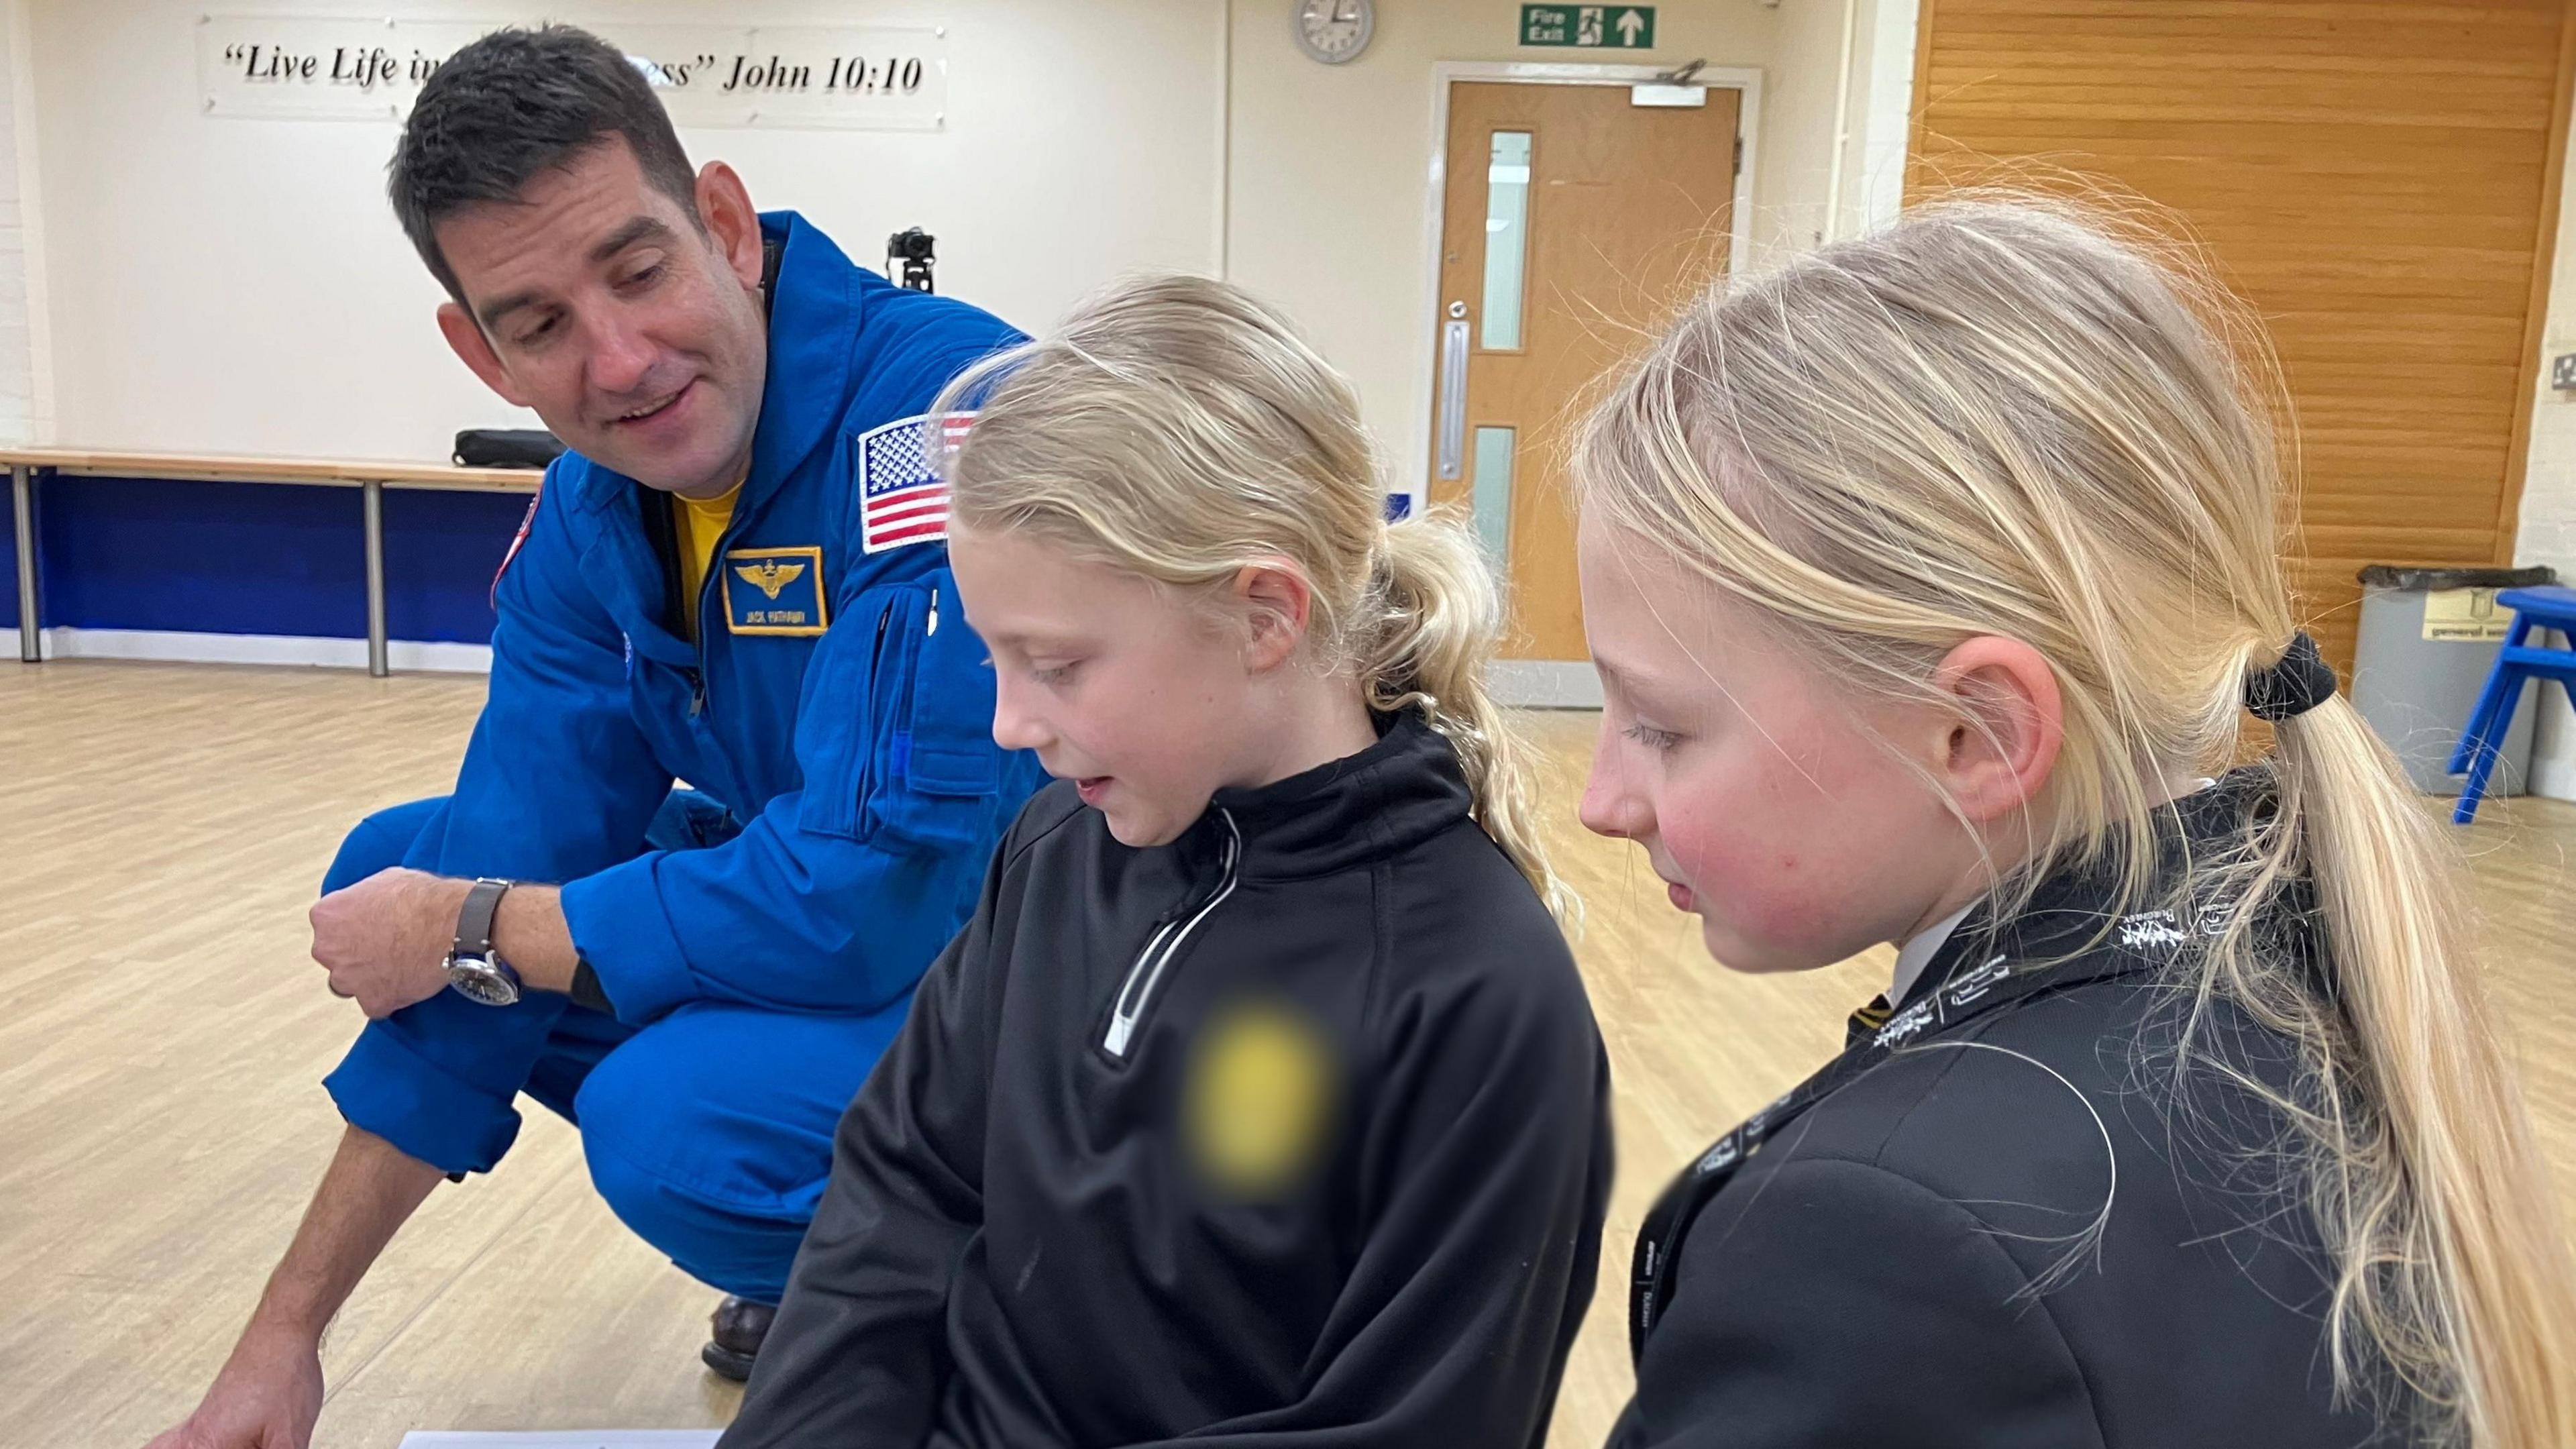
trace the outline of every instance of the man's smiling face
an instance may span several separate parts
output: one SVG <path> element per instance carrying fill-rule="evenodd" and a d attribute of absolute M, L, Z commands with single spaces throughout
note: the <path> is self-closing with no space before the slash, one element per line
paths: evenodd
<path fill-rule="evenodd" d="M 513 201 L 472 204 L 436 223 L 436 242 L 466 302 L 441 307 L 440 325 L 459 354 L 503 398 L 532 410 L 569 448 L 653 488 L 700 497 L 721 494 L 746 476 L 765 383 L 767 338 L 758 294 L 763 260 L 757 217 L 737 176 L 717 162 L 697 179 L 696 215 L 649 181 L 625 141 L 613 134 L 531 179 Z"/>

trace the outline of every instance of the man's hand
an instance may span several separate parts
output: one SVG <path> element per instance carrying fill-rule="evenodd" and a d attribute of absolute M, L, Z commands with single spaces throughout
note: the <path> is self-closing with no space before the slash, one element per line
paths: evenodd
<path fill-rule="evenodd" d="M 324 1387 L 317 1340 L 295 1329 L 269 1329 L 255 1322 L 243 1337 L 195 1411 L 184 1422 L 154 1439 L 148 1449 L 308 1449 L 323 1399 Z"/>
<path fill-rule="evenodd" d="M 411 1158 L 383 1139 L 353 1126 L 346 1128 L 332 1164 L 240 1339 L 197 1408 L 186 1421 L 154 1441 L 150 1449 L 307 1449 L 322 1402 L 324 1386 L 318 1355 L 323 1331 L 393 1234 L 443 1178 L 438 1167 Z"/>
<path fill-rule="evenodd" d="M 398 867 L 388 869 L 320 899 L 309 912 L 314 934 L 312 957 L 327 970 L 334 993 L 354 999 L 370 1019 L 380 1019 L 436 994 L 449 984 L 444 965 L 471 882 Z"/>

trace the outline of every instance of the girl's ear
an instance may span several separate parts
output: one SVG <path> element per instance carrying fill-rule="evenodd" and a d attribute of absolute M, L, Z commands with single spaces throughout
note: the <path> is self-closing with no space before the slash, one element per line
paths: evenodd
<path fill-rule="evenodd" d="M 1246 666 L 1253 673 L 1265 673 L 1293 659 L 1302 644 L 1311 615 L 1312 591 L 1303 575 L 1282 562 L 1277 564 L 1255 564 L 1240 569 L 1233 583 L 1232 592 L 1245 611 L 1248 628 Z"/>
<path fill-rule="evenodd" d="M 2017 639 L 1988 635 L 1968 639 L 1945 656 L 1929 681 L 1947 706 L 1929 761 L 1938 781 L 1968 820 L 1984 824 L 2028 806 L 2045 788 L 2063 741 L 2063 701 L 2053 670 L 2035 648 Z"/>

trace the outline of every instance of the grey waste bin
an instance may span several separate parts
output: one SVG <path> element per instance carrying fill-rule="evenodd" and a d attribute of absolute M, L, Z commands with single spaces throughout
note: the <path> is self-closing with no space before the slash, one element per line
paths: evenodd
<path fill-rule="evenodd" d="M 2457 794 L 2464 780 L 2445 769 L 2501 647 L 2512 613 L 2494 603 L 2495 590 L 2555 582 L 2550 568 L 2428 568 L 2373 565 L 2359 571 L 2363 592 L 2352 686 L 2353 704 L 2397 755 L 2417 788 L 2431 794 Z M 2526 790 L 2534 711 L 2527 696 L 2518 710 L 2486 793 L 2513 796 Z"/>

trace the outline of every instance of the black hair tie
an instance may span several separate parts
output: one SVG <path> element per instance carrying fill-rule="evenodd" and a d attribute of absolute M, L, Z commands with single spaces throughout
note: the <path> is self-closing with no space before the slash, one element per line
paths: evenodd
<path fill-rule="evenodd" d="M 2245 684 L 2245 706 L 2257 718 L 2276 722 L 2303 714 L 2337 694 L 2337 679 L 2333 670 L 2322 660 L 2314 640 L 2304 631 L 2297 633 L 2279 660 L 2266 668 L 2249 671 Z"/>

